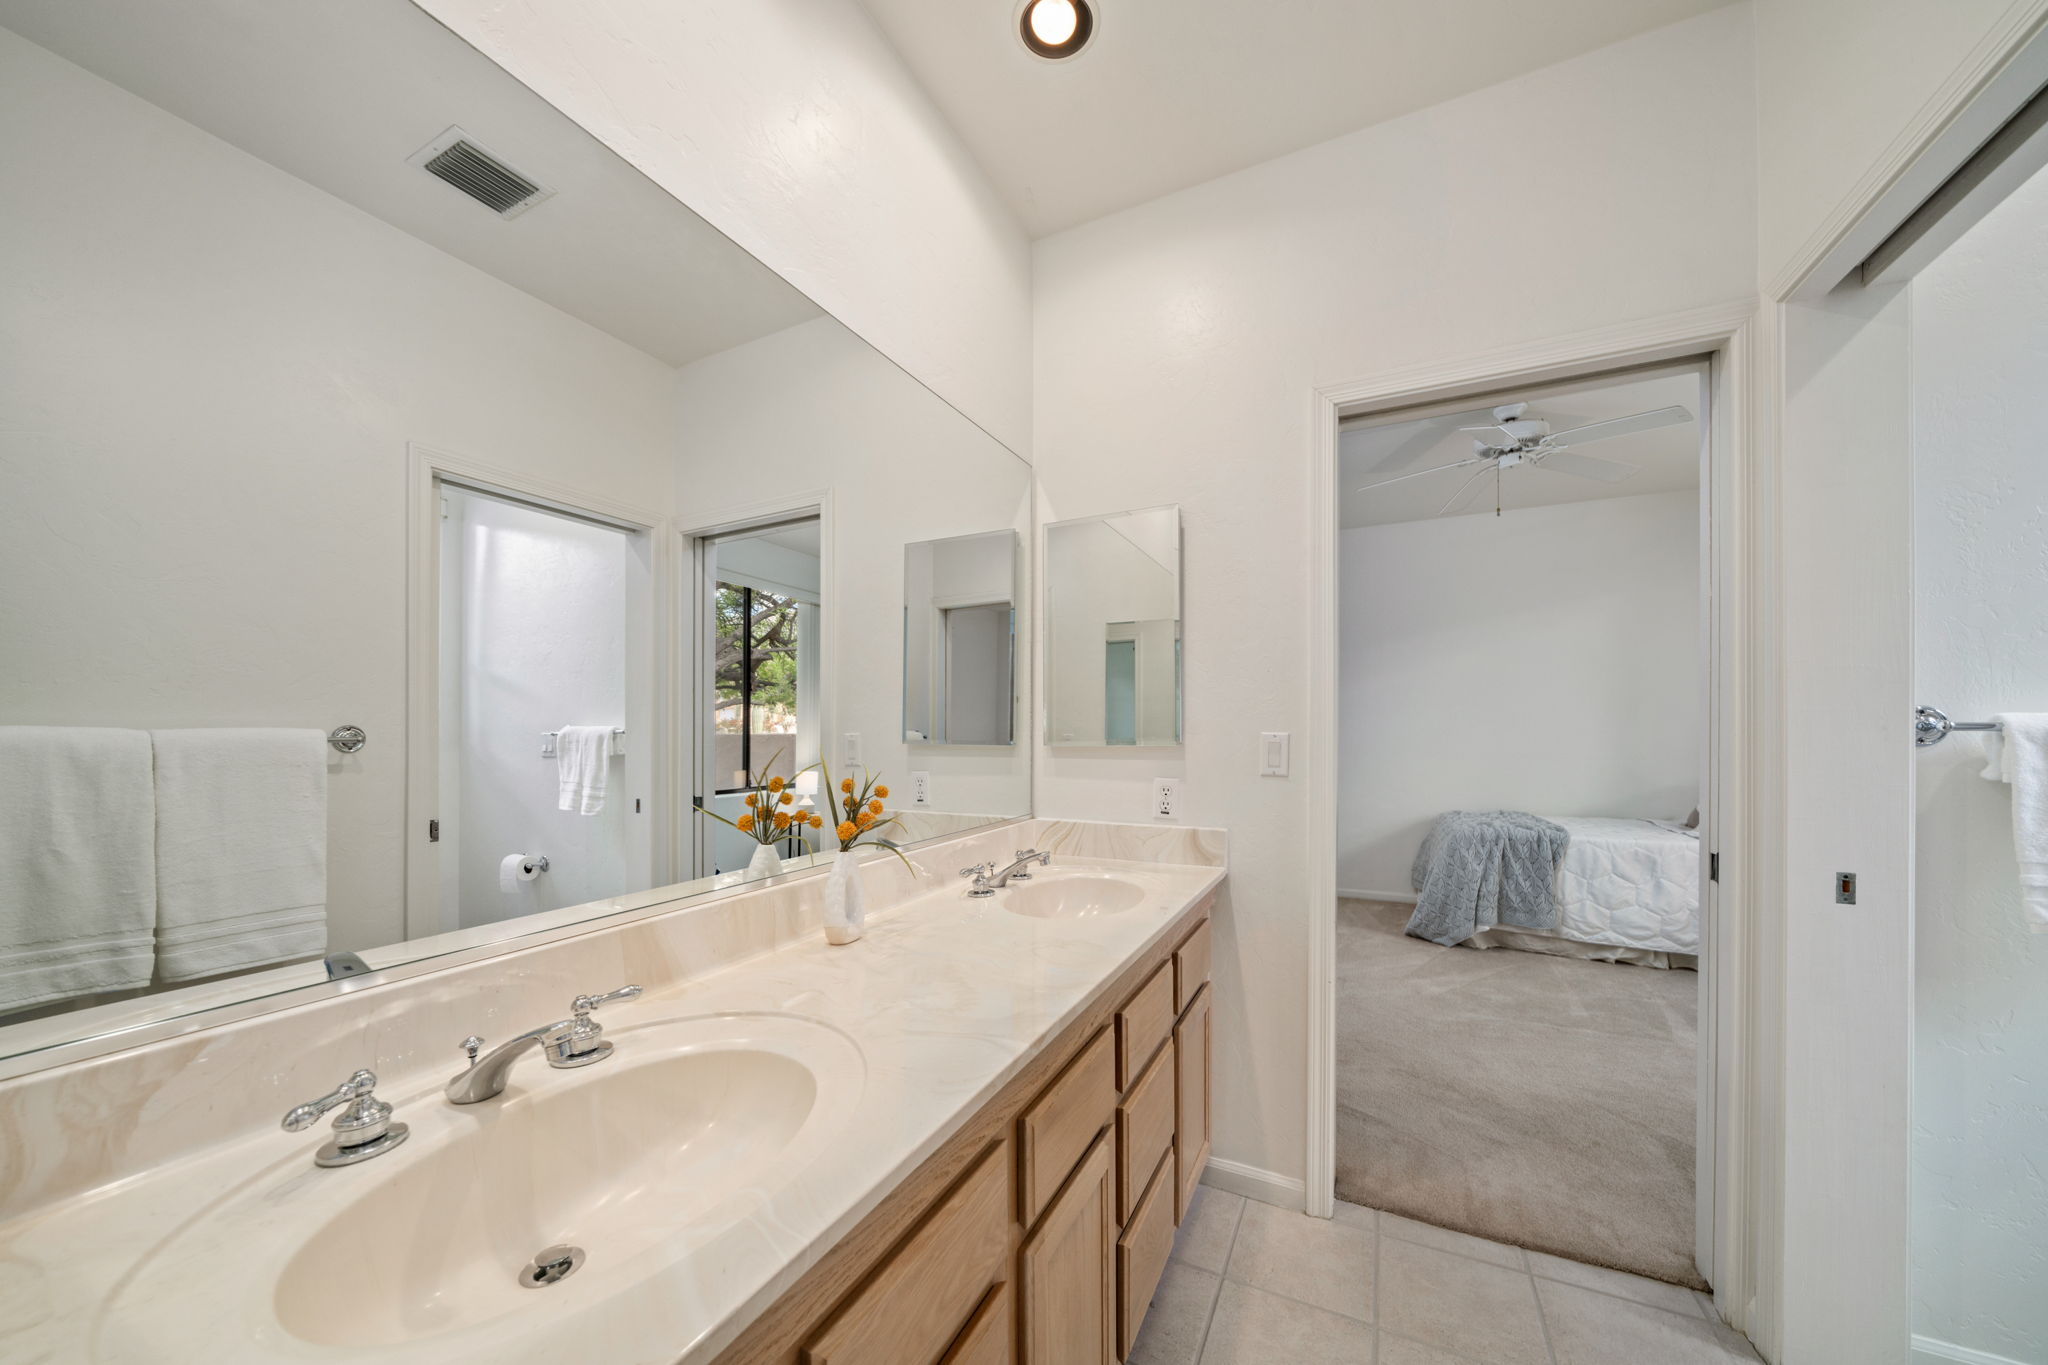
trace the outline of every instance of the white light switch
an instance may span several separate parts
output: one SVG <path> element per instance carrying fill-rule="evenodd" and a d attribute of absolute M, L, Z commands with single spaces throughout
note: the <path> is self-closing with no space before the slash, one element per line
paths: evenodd
<path fill-rule="evenodd" d="M 1263 732 L 1260 737 L 1260 775 L 1287 776 L 1290 768 L 1291 735 L 1287 732 Z"/>
<path fill-rule="evenodd" d="M 843 734 L 843 745 L 842 762 L 846 768 L 851 769 L 860 765 L 861 757 L 860 734 L 853 732 Z"/>

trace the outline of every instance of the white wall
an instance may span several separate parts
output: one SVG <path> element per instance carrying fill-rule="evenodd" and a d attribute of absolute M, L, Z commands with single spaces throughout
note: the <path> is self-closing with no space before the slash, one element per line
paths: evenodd
<path fill-rule="evenodd" d="M 2048 936 L 2024 930 L 2013 848 L 2009 788 L 1982 779 L 1982 741 L 1957 737 L 1918 756 L 1913 1134 L 1913 1330 L 1936 1340 L 2025 1363 L 2048 1361 L 2048 1183 L 2040 1164 L 2048 1145 Z M 2048 710 L 2048 561 L 2042 554 L 2048 475 L 2037 428 L 2043 376 L 2048 374 L 2048 175 L 2038 175 L 1915 279 L 1913 287 L 1915 694 L 1965 720 L 2008 710 Z"/>
<path fill-rule="evenodd" d="M 0 222 L 0 413 L 0 724 L 364 726 L 368 748 L 330 763 L 330 948 L 361 949 L 402 939 L 405 704 L 406 446 L 412 440 L 633 503 L 665 505 L 671 476 L 670 369 L 637 351 L 231 147 L 2 30 L 0 37 L 0 174 L 11 189 Z"/>
<path fill-rule="evenodd" d="M 558 762 L 541 757 L 541 733 L 574 724 L 626 726 L 627 580 L 634 567 L 625 533 L 489 499 L 450 494 L 447 515 L 460 526 L 459 700 L 460 770 L 442 777 L 460 783 L 459 816 L 443 823 L 444 842 L 454 828 L 461 857 L 459 920 L 448 927 L 467 927 L 644 889 L 645 868 L 631 869 L 632 798 L 646 792 L 647 735 L 629 732 L 625 755 L 610 760 L 606 803 L 595 816 L 558 810 Z M 498 888 L 499 861 L 511 853 L 546 854 L 548 871 L 508 893 Z"/>
<path fill-rule="evenodd" d="M 677 371 L 677 523 L 686 532 L 746 515 L 765 499 L 833 489 L 831 543 L 823 569 L 825 596 L 827 761 L 840 776 L 843 734 L 859 734 L 864 766 L 883 773 L 897 801 L 908 801 L 910 770 L 930 772 L 933 810 L 1017 815 L 1030 808 L 1027 746 L 906 747 L 902 714 L 904 546 L 911 542 L 1027 525 L 1030 468 L 834 320 L 825 317 L 710 357 Z M 1018 638 L 1030 639 L 1031 614 L 1020 604 Z"/>
<path fill-rule="evenodd" d="M 1842 228 L 1838 217 L 1859 186 L 1989 34 L 2010 29 L 2016 17 L 2042 7 L 2032 0 L 1755 0 L 1759 142 L 1758 234 L 1760 275 L 1768 284 L 1830 227 Z"/>
<path fill-rule="evenodd" d="M 1303 1172 L 1306 941 L 1304 799 L 1300 782 L 1257 777 L 1259 730 L 1302 730 L 1306 694 L 1305 545 L 1312 389 L 1445 359 L 1746 297 L 1754 287 L 1754 139 L 1748 9 L 1735 5 L 1043 240 L 1036 246 L 1036 465 L 1050 519 L 1179 501 L 1184 515 L 1188 740 L 1179 756 L 1039 753 L 1036 811 L 1057 818 L 1144 819 L 1153 775 L 1185 775 L 1183 821 L 1230 829 L 1232 874 L 1218 912 L 1218 1156 L 1298 1179 Z M 1502 187 L 1569 196 L 1573 212 L 1516 214 Z"/>
<path fill-rule="evenodd" d="M 856 0 L 767 5 L 756 0 L 417 0 L 423 7 L 517 76 L 823 307 L 1020 453 L 1031 450 L 1030 255 L 1024 233 L 961 143 Z"/>
<path fill-rule="evenodd" d="M 1544 814 L 1684 818 L 1698 803 L 1701 712 L 1699 501 L 1696 490 L 1349 529 L 1340 540 L 1340 752 L 1338 887 L 1346 892 L 1411 894 L 1412 858 L 1434 819 L 1448 809 L 1518 809 Z"/>

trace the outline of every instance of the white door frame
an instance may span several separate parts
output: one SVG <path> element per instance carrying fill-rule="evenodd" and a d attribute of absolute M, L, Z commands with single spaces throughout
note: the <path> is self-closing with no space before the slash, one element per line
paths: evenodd
<path fill-rule="evenodd" d="M 1699 1192 L 1705 1267 L 1724 1309 L 1740 1326 L 1738 1303 L 1749 1299 L 1748 1258 L 1738 1216 L 1751 1198 L 1742 1127 L 1756 1083 L 1744 1046 L 1751 1012 L 1753 880 L 1749 791 L 1756 756 L 1745 726 L 1747 694 L 1739 685 L 1756 622 L 1743 552 L 1759 512 L 1750 471 L 1751 324 L 1756 304 L 1747 298 L 1720 306 L 1319 388 L 1313 396 L 1309 450 L 1310 651 L 1306 796 L 1313 817 L 1308 835 L 1310 944 L 1305 1209 L 1326 1217 L 1334 1211 L 1335 1067 L 1335 970 L 1338 636 L 1338 424 L 1347 409 L 1408 406 L 1467 397 L 1637 365 L 1704 355 L 1711 358 L 1707 505 L 1713 531 L 1707 550 L 1720 624 L 1709 697 L 1719 714 L 1711 729 L 1717 783 L 1703 818 L 1704 847 L 1720 853 L 1719 914 L 1704 900 L 1702 1048 L 1713 1156 L 1700 1167 L 1711 1176 Z"/>
<path fill-rule="evenodd" d="M 691 516 L 691 523 L 676 525 L 680 594 L 677 604 L 677 714 L 682 717 L 678 747 L 681 778 L 672 826 L 676 863 L 692 877 L 704 875 L 702 827 L 694 812 L 694 795 L 708 789 L 713 754 L 703 740 L 702 718 L 709 701 L 707 689 L 713 649 L 711 621 L 702 609 L 713 587 L 706 577 L 702 541 L 814 516 L 820 524 L 819 614 L 824 624 L 818 650 L 820 753 L 829 760 L 837 722 L 836 692 L 831 683 L 838 615 L 834 490 L 827 488 L 776 495 Z"/>
<path fill-rule="evenodd" d="M 428 821 L 438 819 L 440 767 L 439 728 L 440 482 L 445 481 L 613 526 L 645 538 L 649 555 L 647 640 L 652 675 L 647 681 L 651 715 L 647 733 L 627 740 L 649 757 L 650 875 L 654 887 L 672 880 L 673 862 L 665 834 L 673 792 L 671 706 L 671 579 L 668 517 L 660 512 L 415 442 L 408 444 L 407 685 L 405 860 L 405 926 L 408 940 L 442 932 L 438 846 L 429 837 Z"/>

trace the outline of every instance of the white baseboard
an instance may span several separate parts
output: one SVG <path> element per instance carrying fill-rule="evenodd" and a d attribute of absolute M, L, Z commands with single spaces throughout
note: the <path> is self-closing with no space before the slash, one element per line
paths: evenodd
<path fill-rule="evenodd" d="M 1204 1170 L 1200 1183 L 1257 1201 L 1298 1212 L 1304 1208 L 1305 1182 L 1241 1163 L 1211 1156 Z"/>
<path fill-rule="evenodd" d="M 2026 1365 L 2026 1363 L 1992 1353 L 1965 1347 L 1916 1334 L 1911 1339 L 1911 1365 Z"/>
<path fill-rule="evenodd" d="M 1411 904 L 1418 903 L 1418 895 L 1411 891 L 1401 891 L 1339 888 L 1336 893 L 1339 899 L 1354 899 Z"/>

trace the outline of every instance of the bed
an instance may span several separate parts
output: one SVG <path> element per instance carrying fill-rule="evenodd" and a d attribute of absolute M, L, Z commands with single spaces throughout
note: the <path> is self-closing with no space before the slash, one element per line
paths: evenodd
<path fill-rule="evenodd" d="M 1553 879 L 1553 897 L 1557 910 L 1554 929 L 1483 927 L 1464 943 L 1477 948 L 1501 947 L 1657 967 L 1696 968 L 1700 941 L 1699 891 L 1700 849 L 1697 830 L 1677 821 L 1602 817 L 1543 817 L 1566 830 L 1569 838 Z"/>

